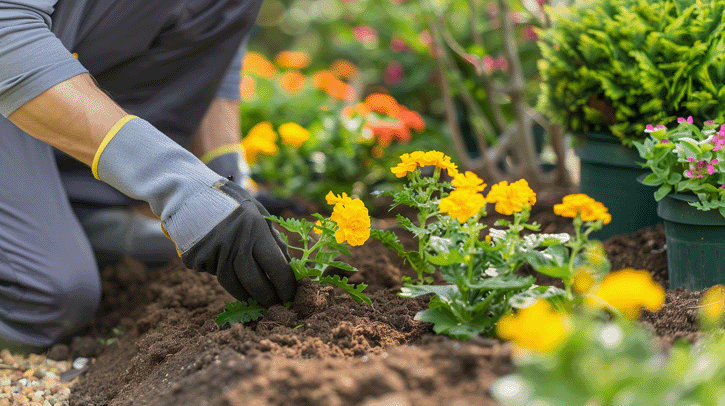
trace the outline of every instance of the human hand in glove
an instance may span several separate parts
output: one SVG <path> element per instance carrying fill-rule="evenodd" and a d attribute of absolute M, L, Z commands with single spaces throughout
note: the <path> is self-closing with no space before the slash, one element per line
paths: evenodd
<path fill-rule="evenodd" d="M 252 299 L 267 307 L 275 303 L 292 301 L 296 291 L 296 279 L 290 266 L 286 246 L 265 216 L 270 215 L 265 208 L 240 186 L 212 171 L 193 155 L 161 133 L 146 121 L 134 116 L 127 116 L 116 124 L 106 137 L 97 152 L 92 165 L 94 176 L 133 198 L 149 202 L 154 213 L 159 216 L 170 239 L 174 242 L 185 265 L 190 268 L 215 274 L 223 287 L 238 300 Z"/>

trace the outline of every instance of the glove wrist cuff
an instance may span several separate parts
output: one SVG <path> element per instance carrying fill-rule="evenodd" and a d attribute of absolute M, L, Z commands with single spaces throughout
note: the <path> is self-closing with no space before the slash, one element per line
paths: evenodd
<path fill-rule="evenodd" d="M 165 229 L 181 253 L 186 251 L 238 207 L 239 203 L 218 189 L 228 181 L 203 164 L 199 159 L 166 136 L 145 120 L 132 116 L 128 116 L 116 124 L 106 137 L 96 154 L 93 167 L 96 177 L 130 197 L 148 202 L 154 212 L 162 221 Z"/>

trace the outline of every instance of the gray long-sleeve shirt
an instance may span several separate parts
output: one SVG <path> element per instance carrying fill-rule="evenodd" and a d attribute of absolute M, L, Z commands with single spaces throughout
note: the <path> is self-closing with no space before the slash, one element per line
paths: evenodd
<path fill-rule="evenodd" d="M 59 9 L 55 10 L 57 0 L 0 0 L 0 113 L 6 117 L 24 104 L 53 86 L 74 76 L 89 71 L 68 51 L 73 47 L 78 23 L 84 16 L 89 0 L 66 0 Z M 241 65 L 241 53 L 233 61 L 217 93 L 218 97 L 235 100 L 239 99 L 239 73 Z M 53 26 L 51 16 L 56 11 L 55 17 L 65 20 L 63 26 Z"/>
<path fill-rule="evenodd" d="M 51 17 L 57 0 L 0 0 L 0 113 L 6 117 L 30 100 L 57 84 L 87 71 L 63 44 L 51 30 Z"/>

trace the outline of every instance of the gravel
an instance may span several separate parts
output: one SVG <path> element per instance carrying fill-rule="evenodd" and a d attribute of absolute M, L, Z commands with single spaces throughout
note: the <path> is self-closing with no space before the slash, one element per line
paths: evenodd
<path fill-rule="evenodd" d="M 25 356 L 11 354 L 9 350 L 4 349 L 0 351 L 0 406 L 69 406 L 70 387 L 73 382 L 61 382 L 60 375 L 70 369 L 72 364 L 70 360 L 63 360 L 59 361 L 50 359 L 46 355 L 32 354 Z"/>

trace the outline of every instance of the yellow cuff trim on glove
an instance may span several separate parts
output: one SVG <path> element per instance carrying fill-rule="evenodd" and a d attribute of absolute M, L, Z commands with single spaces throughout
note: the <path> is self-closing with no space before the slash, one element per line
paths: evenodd
<path fill-rule="evenodd" d="M 111 128 L 102 141 L 98 149 L 95 154 L 91 167 L 94 178 L 100 180 L 98 173 L 98 166 L 100 157 L 103 152 L 108 144 L 111 140 L 126 123 L 131 120 L 138 117 L 134 115 L 127 115 L 121 119 Z"/>
<path fill-rule="evenodd" d="M 203 163 L 207 164 L 214 159 L 220 156 L 235 152 L 243 153 L 245 151 L 239 142 L 234 144 L 228 144 L 214 149 L 209 152 L 205 153 L 200 159 Z"/>

